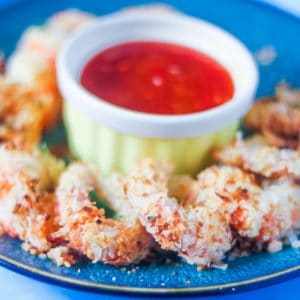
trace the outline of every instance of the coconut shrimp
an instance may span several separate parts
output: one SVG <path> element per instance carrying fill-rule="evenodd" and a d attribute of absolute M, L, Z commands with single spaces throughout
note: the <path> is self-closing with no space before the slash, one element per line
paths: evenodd
<path fill-rule="evenodd" d="M 54 51 L 50 46 L 53 38 L 41 29 L 35 28 L 29 28 L 24 34 L 18 49 L 12 55 L 8 61 L 6 76 L 12 81 L 19 83 L 26 86 L 39 95 L 47 96 L 49 102 L 47 116 L 47 129 L 51 129 L 60 117 L 61 105 L 62 103 L 61 96 L 58 89 L 56 79 L 56 73 L 54 55 Z M 38 48 L 38 44 L 42 44 L 39 50 L 43 53 L 43 55 L 34 51 L 34 47 Z M 44 41 L 48 41 L 46 45 L 42 45 Z M 33 45 L 32 49 L 26 44 Z M 47 50 L 48 46 L 51 50 Z M 54 42 L 55 45 L 58 41 Z"/>
<path fill-rule="evenodd" d="M 291 90 L 285 85 L 278 85 L 275 97 L 267 97 L 262 99 L 254 104 L 248 113 L 245 118 L 245 123 L 249 128 L 260 131 L 263 134 L 270 144 L 279 147 L 286 147 L 294 149 L 300 149 L 300 90 Z"/>
<path fill-rule="evenodd" d="M 300 176 L 300 152 L 295 150 L 287 149 L 278 149 L 277 147 L 269 145 L 264 137 L 257 135 L 248 139 L 235 141 L 232 145 L 226 146 L 216 151 L 215 156 L 218 160 L 224 163 L 240 167 L 245 170 L 253 172 L 268 178 L 284 178 L 288 177 L 297 180 Z"/>
<path fill-rule="evenodd" d="M 118 178 L 113 179 L 114 183 L 113 187 L 108 188 L 105 184 L 103 186 L 99 176 L 95 170 L 89 165 L 85 163 L 72 163 L 62 175 L 60 179 L 56 194 L 59 218 L 61 229 L 53 235 L 56 237 L 61 237 L 66 241 L 69 248 L 76 250 L 85 255 L 94 262 L 99 261 L 115 265 L 125 265 L 137 262 L 143 259 L 147 256 L 152 245 L 152 238 L 145 230 L 138 220 L 125 206 L 124 201 L 127 201 L 123 192 Z M 92 190 L 99 198 L 106 198 L 109 204 L 111 199 L 114 207 L 118 207 L 117 200 L 124 203 L 119 204 L 119 214 L 127 214 L 116 219 L 107 217 L 104 209 L 97 208 L 90 195 Z"/>
<path fill-rule="evenodd" d="M 232 207 L 223 205 L 223 201 L 220 197 L 214 207 L 202 207 L 199 205 L 187 209 L 179 204 L 176 198 L 168 196 L 168 183 L 171 173 L 170 167 L 160 162 L 149 160 L 142 161 L 128 179 L 126 189 L 129 201 L 136 210 L 140 217 L 140 221 L 163 249 L 174 251 L 184 258 L 191 264 L 196 264 L 201 268 L 221 264 L 226 252 L 230 250 L 232 245 L 232 236 L 228 225 Z M 216 208 L 223 212 L 219 214 L 215 213 Z"/>
<path fill-rule="evenodd" d="M 234 237 L 238 236 L 254 241 L 261 247 L 273 249 L 275 244 L 299 223 L 299 189 L 291 182 L 282 182 L 274 184 L 267 184 L 261 187 L 253 174 L 247 173 L 238 168 L 227 166 L 213 166 L 205 170 L 198 175 L 198 179 L 192 182 L 183 177 L 186 192 L 190 183 L 190 192 L 182 194 L 184 198 L 179 200 L 168 196 L 176 193 L 167 189 L 170 172 L 166 166 L 150 160 L 145 160 L 139 165 L 134 173 L 128 180 L 126 187 L 128 198 L 138 213 L 142 223 L 163 249 L 174 251 L 186 259 L 188 263 L 196 263 L 200 268 L 220 265 L 225 253 L 234 247 Z"/>
<path fill-rule="evenodd" d="M 216 197 L 220 197 L 225 203 L 223 204 L 233 203 L 234 207 L 230 216 L 230 226 L 239 237 L 246 238 L 255 242 L 258 249 L 265 248 L 274 252 L 274 245 L 281 246 L 281 239 L 289 234 L 289 232 L 299 229 L 300 215 L 300 187 L 293 183 L 291 180 L 285 179 L 277 181 L 264 180 L 261 185 L 253 174 L 247 173 L 236 167 L 224 166 L 213 166 L 208 168 L 199 174 L 197 182 L 198 196 L 195 200 L 196 206 L 198 202 L 203 206 L 212 205 L 217 201 Z M 220 213 L 217 209 L 215 213 Z"/>
<path fill-rule="evenodd" d="M 7 145 L 0 145 L 0 201 L 1 205 L 0 212 L 0 224 L 4 231 L 14 238 L 18 238 L 24 241 L 24 248 L 34 253 L 39 253 L 47 251 L 52 245 L 51 233 L 55 230 L 54 213 L 54 202 L 53 196 L 49 193 L 55 184 L 56 180 L 65 165 L 51 156 L 40 152 L 36 150 L 31 153 L 21 151 Z"/>
<path fill-rule="evenodd" d="M 58 14 L 51 17 L 43 27 L 34 26 L 27 29 L 23 35 L 17 49 L 9 59 L 6 73 L 0 80 L 0 140 L 5 141 L 12 141 L 16 144 L 25 144 L 35 146 L 40 140 L 42 132 L 53 128 L 60 117 L 62 100 L 57 86 L 55 62 L 58 51 L 62 43 L 71 31 L 91 20 L 93 16 L 74 10 L 70 10 Z"/>
<path fill-rule="evenodd" d="M 73 30 L 93 19 L 91 15 L 73 10 L 65 11 L 51 17 L 43 27 L 35 26 L 29 27 L 23 34 L 17 48 L 8 61 L 7 70 L 6 74 L 10 80 L 26 85 L 36 92 L 37 94 L 46 96 L 48 99 L 48 107 L 47 116 L 45 124 L 48 129 L 52 128 L 60 117 L 62 100 L 58 89 L 56 77 L 56 70 L 55 63 L 58 51 L 62 43 Z"/>
<path fill-rule="evenodd" d="M 51 106 L 52 99 L 45 95 L 36 93 L 36 92 L 24 85 L 12 82 L 4 77 L 0 77 L 0 142 L 12 142 L 16 145 L 25 146 L 29 148 L 35 147 L 40 142 L 43 131 L 45 130 L 48 124 L 48 117 L 49 107 Z"/>
<path fill-rule="evenodd" d="M 43 26 L 31 26 L 24 32 L 18 45 L 17 49 L 9 61 L 8 68 L 8 73 L 16 80 L 33 85 L 38 84 L 36 76 L 45 69 L 55 65 L 56 57 L 61 45 L 71 32 L 94 19 L 93 15 L 77 10 L 66 10 L 53 15 L 48 20 Z M 28 70 L 24 70 L 27 63 L 31 63 L 31 60 L 37 59 L 38 60 L 36 64 Z M 25 54 L 22 56 L 17 56 L 20 54 Z"/>
<path fill-rule="evenodd" d="M 34 86 L 42 85 L 40 75 L 45 72 L 48 73 L 49 82 L 53 82 L 53 75 L 52 71 L 55 71 L 55 63 L 56 57 L 61 45 L 71 32 L 94 19 L 94 16 L 77 10 L 66 10 L 53 15 L 43 26 L 30 26 L 23 34 L 16 50 L 8 62 L 8 75 L 17 81 Z"/>
<path fill-rule="evenodd" d="M 260 208 L 263 213 L 263 221 L 258 236 L 254 239 L 258 242 L 267 244 L 267 249 L 272 252 L 281 250 L 282 245 L 281 240 L 286 237 L 293 247 L 298 248 L 299 244 L 295 233 L 298 233 L 300 228 L 300 186 L 289 180 L 280 180 L 278 181 L 267 181 L 263 182 L 262 192 L 258 196 L 258 200 L 260 204 Z M 294 235 L 294 241 L 292 238 Z"/>

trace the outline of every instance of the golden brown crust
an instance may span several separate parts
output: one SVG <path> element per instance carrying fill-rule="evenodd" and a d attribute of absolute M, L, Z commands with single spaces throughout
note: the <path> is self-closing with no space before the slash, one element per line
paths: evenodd
<path fill-rule="evenodd" d="M 140 220 L 147 230 L 154 238 L 161 248 L 177 252 L 181 256 L 190 264 L 196 264 L 201 268 L 208 268 L 220 264 L 226 252 L 234 248 L 236 238 L 245 238 L 251 244 L 255 244 L 259 249 L 267 248 L 274 252 L 274 242 L 281 246 L 281 238 L 299 222 L 300 206 L 296 194 L 299 189 L 290 181 L 267 182 L 263 183 L 259 182 L 254 174 L 246 172 L 236 167 L 214 165 L 199 173 L 197 181 L 182 177 L 178 178 L 167 188 L 167 182 L 170 176 L 168 166 L 148 159 L 140 162 L 135 172 L 128 178 L 127 189 L 128 199 L 139 214 Z M 177 187 L 173 190 L 175 181 L 184 185 L 184 193 L 178 194 Z M 189 201 L 185 202 L 187 195 L 194 195 L 187 197 Z M 176 194 L 177 199 L 170 196 Z"/>
<path fill-rule="evenodd" d="M 89 197 L 90 190 L 97 192 L 97 195 L 101 194 L 103 187 L 100 183 L 100 178 L 97 172 L 90 165 L 83 163 L 72 163 L 62 175 L 56 191 L 56 195 L 58 211 L 58 216 L 61 226 L 60 230 L 52 235 L 55 237 L 61 237 L 66 241 L 69 248 L 74 249 L 85 255 L 94 262 L 100 261 L 115 265 L 126 265 L 137 262 L 145 258 L 148 254 L 153 242 L 152 238 L 134 215 L 126 215 L 121 218 L 113 219 L 106 216 L 104 209 L 98 209 Z M 122 196 L 117 193 L 115 197 L 120 197 L 119 201 L 123 202 Z M 106 200 L 110 204 L 109 196 Z M 128 210 L 122 212 L 128 213 Z M 113 200 L 118 202 L 118 199 Z"/>
<path fill-rule="evenodd" d="M 52 233 L 58 229 L 58 225 L 55 219 L 55 206 L 54 195 L 47 192 L 51 185 L 48 167 L 43 161 L 39 154 L 32 154 L 18 150 L 10 146 L 6 148 L 3 144 L 0 148 L 0 201 L 1 205 L 0 216 L 0 222 L 1 226 L 10 236 L 21 239 L 24 243 L 24 249 L 33 253 L 42 253 L 50 249 L 56 242 L 51 238 Z"/>
<path fill-rule="evenodd" d="M 252 107 L 244 119 L 246 126 L 254 130 L 261 132 L 266 138 L 269 143 L 278 147 L 285 147 L 295 149 L 300 149 L 300 95 L 299 91 L 291 91 L 286 86 L 281 85 L 277 87 L 277 93 L 275 97 L 268 97 L 258 100 Z"/>
<path fill-rule="evenodd" d="M 227 164 L 241 168 L 267 178 L 277 179 L 280 178 L 290 178 L 296 181 L 300 176 L 300 151 L 289 149 L 280 149 L 274 146 L 269 145 L 265 137 L 260 135 L 254 135 L 254 136 L 245 140 L 238 140 L 219 149 L 215 150 L 214 155 L 217 160 L 225 164 Z"/>
<path fill-rule="evenodd" d="M 33 148 L 40 142 L 42 133 L 46 129 L 51 127 L 55 123 L 57 116 L 57 103 L 50 94 L 44 94 L 36 91 L 21 84 L 11 82 L 4 78 L 0 78 L 0 142 L 10 142 L 24 148 L 28 147 L 29 149 Z"/>

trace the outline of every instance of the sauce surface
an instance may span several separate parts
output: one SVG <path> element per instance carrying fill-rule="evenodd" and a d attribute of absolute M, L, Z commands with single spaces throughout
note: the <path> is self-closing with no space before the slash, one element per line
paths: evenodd
<path fill-rule="evenodd" d="M 226 69 L 215 60 L 207 55 L 192 49 L 177 45 L 158 42 L 130 42 L 111 47 L 97 54 L 89 60 L 82 71 L 80 80 L 83 87 L 93 94 L 112 104 L 132 110 L 148 113 L 171 115 L 192 113 L 207 110 L 227 102 L 233 97 L 234 88 L 231 76 Z"/>

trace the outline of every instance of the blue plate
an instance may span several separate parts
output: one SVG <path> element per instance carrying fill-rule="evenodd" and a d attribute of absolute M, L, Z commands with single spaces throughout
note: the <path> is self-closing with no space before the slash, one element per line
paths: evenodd
<path fill-rule="evenodd" d="M 0 264 L 21 273 L 49 282 L 77 288 L 93 290 L 105 290 L 121 292 L 166 294 L 175 293 L 221 293 L 270 284 L 300 275 L 300 251 L 289 247 L 284 248 L 281 252 L 273 254 L 259 253 L 230 262 L 228 270 L 210 270 L 198 272 L 195 266 L 188 265 L 175 258 L 168 264 L 164 263 L 166 257 L 161 257 L 161 261 L 154 264 L 142 264 L 125 268 L 119 268 L 99 263 L 97 264 L 87 263 L 69 268 L 58 267 L 49 260 L 28 254 L 22 250 L 20 241 L 12 239 L 3 234 L 0 238 Z M 260 66 L 261 79 L 257 95 L 271 94 L 279 81 L 284 80 L 295 86 L 300 86 L 300 23 L 298 19 L 271 7 L 250 1 L 228 0 L 192 1 L 176 0 L 162 1 L 186 13 L 212 22 L 231 32 L 245 43 L 253 53 L 267 46 L 271 46 L 276 50 L 277 58 L 272 64 L 265 66 Z M 24 1 L 0 12 L 0 48 L 7 56 L 13 50 L 20 35 L 25 28 L 32 24 L 41 24 L 50 15 L 56 11 L 72 6 L 101 15 L 112 12 L 126 6 L 148 3 L 152 1 L 129 0 L 125 1 L 112 0 L 108 1 L 73 1 L 61 0 L 59 1 Z"/>

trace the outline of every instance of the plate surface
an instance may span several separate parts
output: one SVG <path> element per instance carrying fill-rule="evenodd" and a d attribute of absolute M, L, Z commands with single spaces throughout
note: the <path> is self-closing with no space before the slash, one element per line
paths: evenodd
<path fill-rule="evenodd" d="M 164 257 L 160 263 L 152 264 L 142 264 L 125 268 L 118 268 L 100 263 L 96 264 L 88 263 L 70 268 L 58 267 L 49 260 L 30 255 L 22 250 L 20 241 L 12 239 L 4 235 L 0 237 L 0 264 L 16 271 L 45 281 L 78 288 L 96 290 L 105 290 L 122 292 L 159 293 L 164 294 L 185 292 L 212 293 L 221 293 L 266 285 L 300 275 L 300 251 L 289 247 L 278 253 L 272 254 L 260 253 L 230 261 L 228 270 L 212 270 L 197 272 L 196 267 L 188 265 L 176 259 L 170 264 L 163 263 Z M 183 12 L 212 22 L 231 32 L 244 42 L 253 53 L 270 46 L 276 53 L 276 58 L 274 62 L 266 66 L 260 66 L 260 83 L 257 96 L 273 93 L 274 87 L 279 81 L 284 80 L 295 86 L 300 86 L 300 21 L 296 18 L 275 9 L 251 1 L 229 0 L 220 1 L 216 0 L 198 1 L 171 0 L 161 2 L 170 5 Z M 101 15 L 129 6 L 154 2 L 133 0 L 120 1 L 114 0 L 100 2 L 91 0 L 79 1 L 59 0 L 61 1 L 26 1 L 6 9 L 0 10 L 0 25 L 2 29 L 0 35 L 0 48 L 7 56 L 13 50 L 20 35 L 25 28 L 32 24 L 42 24 L 47 17 L 56 11 L 70 7 L 75 7 Z"/>

